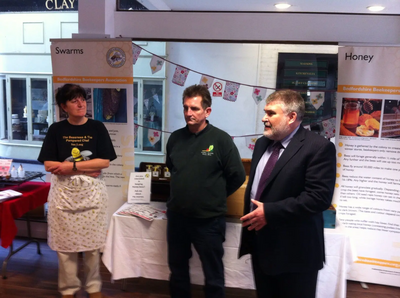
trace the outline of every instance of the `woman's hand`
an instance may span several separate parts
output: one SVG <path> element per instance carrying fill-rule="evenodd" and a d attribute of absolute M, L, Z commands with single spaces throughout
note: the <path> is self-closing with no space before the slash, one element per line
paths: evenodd
<path fill-rule="evenodd" d="M 73 163 L 68 161 L 63 161 L 65 162 L 58 163 L 49 167 L 48 167 L 47 171 L 48 171 L 55 175 L 71 175 L 74 173 L 76 173 L 72 170 L 73 166 Z"/>

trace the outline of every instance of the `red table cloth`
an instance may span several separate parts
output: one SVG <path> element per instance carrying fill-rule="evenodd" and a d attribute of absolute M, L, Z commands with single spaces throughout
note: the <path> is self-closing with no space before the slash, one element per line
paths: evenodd
<path fill-rule="evenodd" d="M 9 247 L 12 243 L 17 233 L 17 227 L 15 223 L 15 219 L 19 218 L 27 212 L 36 208 L 46 203 L 50 187 L 50 183 L 40 182 L 26 182 L 18 186 L 13 186 L 4 188 L 1 190 L 12 189 L 22 193 L 22 196 L 12 199 L 0 203 L 0 232 L 1 246 L 5 248 Z"/>

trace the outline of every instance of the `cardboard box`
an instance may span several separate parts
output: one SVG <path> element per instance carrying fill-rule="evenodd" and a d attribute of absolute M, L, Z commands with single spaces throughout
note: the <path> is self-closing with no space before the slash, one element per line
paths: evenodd
<path fill-rule="evenodd" d="M 246 180 L 238 190 L 227 198 L 227 216 L 230 217 L 240 218 L 243 214 L 244 206 L 244 198 L 245 190 L 247 186 L 248 178 L 248 176 L 246 176 Z"/>
<path fill-rule="evenodd" d="M 250 172 L 251 163 L 251 159 L 247 159 L 243 158 L 241 160 L 245 170 L 246 175 L 249 176 Z"/>

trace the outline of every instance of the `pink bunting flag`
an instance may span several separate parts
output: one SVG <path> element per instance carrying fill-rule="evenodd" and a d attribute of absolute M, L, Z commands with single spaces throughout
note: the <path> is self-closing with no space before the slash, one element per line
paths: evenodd
<path fill-rule="evenodd" d="M 141 52 L 142 48 L 134 44 L 132 45 L 133 59 L 133 64 L 135 64 Z"/>
<path fill-rule="evenodd" d="M 237 100 L 238 93 L 240 86 L 240 84 L 232 82 L 227 81 L 225 87 L 224 92 L 223 99 L 234 102 Z"/>
<path fill-rule="evenodd" d="M 336 137 L 335 136 L 336 122 L 336 118 L 334 117 L 326 120 L 324 120 L 322 121 L 322 125 L 324 130 L 325 137 L 330 138 Z"/>
<path fill-rule="evenodd" d="M 177 66 L 175 70 L 175 72 L 172 79 L 172 82 L 180 86 L 184 86 L 186 80 L 189 73 L 189 70 L 183 67 L 179 66 Z"/>

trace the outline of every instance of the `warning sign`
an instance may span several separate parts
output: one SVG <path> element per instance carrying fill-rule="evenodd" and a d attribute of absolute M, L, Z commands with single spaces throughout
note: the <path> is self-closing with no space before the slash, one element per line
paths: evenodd
<path fill-rule="evenodd" d="M 215 82 L 213 85 L 213 94 L 212 92 L 213 97 L 222 97 L 222 90 L 223 86 L 221 82 Z"/>

